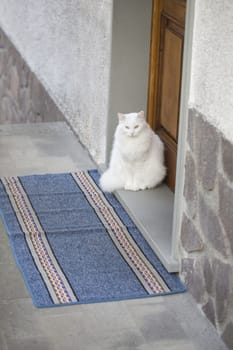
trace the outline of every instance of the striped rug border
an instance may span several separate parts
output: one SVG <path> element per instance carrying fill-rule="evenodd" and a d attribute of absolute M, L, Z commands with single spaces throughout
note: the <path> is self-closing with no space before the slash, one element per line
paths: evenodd
<path fill-rule="evenodd" d="M 149 295 L 164 293 L 171 291 L 165 282 L 143 253 L 137 244 L 135 243 L 126 227 L 114 210 L 110 203 L 107 200 L 102 191 L 100 191 L 92 177 L 90 175 L 88 171 L 83 171 L 81 172 L 77 172 L 71 173 L 74 179 L 81 188 L 85 194 L 92 207 L 95 208 L 96 213 L 103 224 L 107 232 L 112 239 L 115 245 L 129 265 L 140 281 Z"/>
<path fill-rule="evenodd" d="M 54 304 L 63 304 L 77 302 L 78 298 L 74 294 L 72 289 L 69 283 L 61 269 L 51 249 L 45 233 L 41 225 L 26 193 L 20 181 L 19 177 L 5 177 L 1 179 L 14 211 L 25 237 L 27 244 L 36 266 L 41 275 L 44 282 L 49 292 L 51 298 Z"/>

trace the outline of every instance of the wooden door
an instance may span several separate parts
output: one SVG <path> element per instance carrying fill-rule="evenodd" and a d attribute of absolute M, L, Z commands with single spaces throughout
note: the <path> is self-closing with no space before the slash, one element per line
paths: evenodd
<path fill-rule="evenodd" d="M 150 64 L 149 88 L 148 105 L 148 121 L 151 126 L 160 137 L 165 145 L 165 157 L 167 169 L 167 173 L 166 182 L 173 192 L 174 192 L 176 171 L 177 147 L 178 135 L 179 115 L 181 84 L 182 64 L 185 20 L 186 0 L 153 0 L 153 7 L 151 43 Z"/>

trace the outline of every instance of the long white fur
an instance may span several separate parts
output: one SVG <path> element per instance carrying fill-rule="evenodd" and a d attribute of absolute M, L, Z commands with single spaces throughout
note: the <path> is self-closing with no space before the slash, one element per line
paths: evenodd
<path fill-rule="evenodd" d="M 100 179 L 100 185 L 103 191 L 108 192 L 112 192 L 118 189 L 122 189 L 134 191 L 155 187 L 163 180 L 166 174 L 166 169 L 164 165 L 164 146 L 160 139 L 152 130 L 144 117 L 144 112 L 142 111 L 138 113 L 132 113 L 126 114 L 118 113 L 119 122 L 115 132 L 113 145 L 109 167 L 102 175 Z"/>

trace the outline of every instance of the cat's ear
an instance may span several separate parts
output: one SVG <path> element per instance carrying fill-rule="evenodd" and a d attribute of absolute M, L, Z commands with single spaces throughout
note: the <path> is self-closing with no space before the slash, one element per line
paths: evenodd
<path fill-rule="evenodd" d="M 139 118 L 144 120 L 144 111 L 140 111 L 137 115 Z"/>
<path fill-rule="evenodd" d="M 118 118 L 120 123 L 121 122 L 125 120 L 125 115 L 122 113 L 118 113 Z"/>

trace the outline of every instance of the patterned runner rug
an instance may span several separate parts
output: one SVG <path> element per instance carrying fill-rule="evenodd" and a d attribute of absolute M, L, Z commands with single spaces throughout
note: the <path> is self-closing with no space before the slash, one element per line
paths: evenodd
<path fill-rule="evenodd" d="M 0 178 L 0 209 L 10 240 L 15 257 L 32 297 L 34 304 L 38 307 L 44 307 L 139 298 L 181 292 L 186 289 L 175 274 L 169 274 L 158 259 L 133 222 L 114 195 L 103 193 L 98 186 L 99 173 L 95 170 L 62 174 L 51 174 Z"/>

